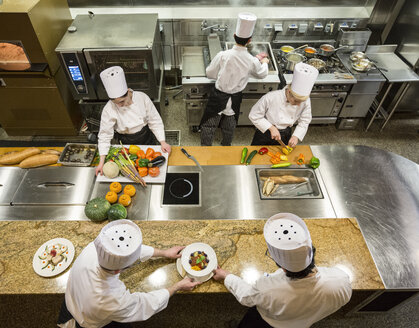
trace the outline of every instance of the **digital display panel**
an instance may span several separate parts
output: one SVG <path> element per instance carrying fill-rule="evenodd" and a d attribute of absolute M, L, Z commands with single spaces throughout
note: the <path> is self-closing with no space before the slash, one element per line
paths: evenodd
<path fill-rule="evenodd" d="M 75 81 L 83 81 L 83 78 L 81 73 L 80 68 L 79 66 L 68 66 L 69 71 L 74 82 Z"/>

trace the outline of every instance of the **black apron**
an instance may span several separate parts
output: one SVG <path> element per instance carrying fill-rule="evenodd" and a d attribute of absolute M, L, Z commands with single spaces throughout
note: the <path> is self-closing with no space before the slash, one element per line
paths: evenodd
<path fill-rule="evenodd" d="M 256 129 L 251 145 L 280 145 L 277 141 L 271 138 L 271 134 L 269 129 L 263 133 L 258 129 Z M 287 128 L 283 130 L 279 130 L 281 136 L 281 140 L 287 145 L 291 137 L 291 127 L 287 127 Z"/>
<path fill-rule="evenodd" d="M 219 90 L 214 87 L 214 88 L 211 92 L 206 108 L 200 123 L 200 127 L 204 123 L 210 118 L 215 116 L 226 108 L 227 103 L 230 97 L 232 101 L 232 109 L 234 110 L 236 122 L 238 122 L 239 117 L 240 113 L 240 107 L 242 100 L 242 92 L 231 94 L 226 93 Z"/>
<path fill-rule="evenodd" d="M 115 131 L 115 136 L 118 140 L 118 144 L 120 140 L 124 145 L 158 145 L 160 144 L 157 139 L 148 126 L 149 125 L 145 125 L 140 131 L 133 134 L 121 134 Z"/>
<path fill-rule="evenodd" d="M 273 328 L 267 322 L 263 320 L 263 319 L 259 313 L 256 308 L 256 306 L 249 308 L 245 315 L 239 324 L 238 328 Z"/>
<path fill-rule="evenodd" d="M 63 324 L 74 318 L 70 312 L 69 312 L 66 306 L 65 300 L 64 300 L 61 306 L 57 324 Z M 132 325 L 128 323 L 111 322 L 102 328 L 132 328 Z M 82 328 L 77 322 L 76 323 L 76 328 Z"/>

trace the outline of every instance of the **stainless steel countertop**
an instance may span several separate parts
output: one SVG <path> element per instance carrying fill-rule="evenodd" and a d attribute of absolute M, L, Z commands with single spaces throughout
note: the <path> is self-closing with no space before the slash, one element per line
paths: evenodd
<path fill-rule="evenodd" d="M 397 45 L 385 45 L 381 46 L 368 46 L 366 53 L 370 59 L 377 62 L 377 66 L 385 68 L 388 72 L 382 71 L 382 73 L 386 78 L 390 82 L 412 82 L 419 81 L 419 76 L 406 64 L 394 53 Z"/>
<path fill-rule="evenodd" d="M 345 67 L 354 76 L 358 83 L 359 82 L 384 82 L 385 80 L 384 76 L 382 74 L 378 69 L 374 68 L 367 72 L 358 72 L 354 70 L 351 66 L 350 57 L 350 53 L 339 52 L 337 55 Z"/>
<path fill-rule="evenodd" d="M 383 150 L 362 146 L 311 146 L 314 155 L 321 159 L 320 171 L 337 217 L 356 217 L 367 244 L 386 288 L 391 289 L 419 289 L 419 165 L 405 158 Z"/>

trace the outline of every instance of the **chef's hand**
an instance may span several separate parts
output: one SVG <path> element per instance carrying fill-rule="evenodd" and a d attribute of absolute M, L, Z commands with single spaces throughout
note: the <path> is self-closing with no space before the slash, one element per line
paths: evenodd
<path fill-rule="evenodd" d="M 281 140 L 281 138 L 279 130 L 273 125 L 269 128 L 269 130 L 271 134 L 271 138 L 274 140 Z"/>
<path fill-rule="evenodd" d="M 192 290 L 202 282 L 195 281 L 192 279 L 188 277 L 185 277 L 184 279 L 174 284 L 173 287 L 169 288 L 169 291 L 170 293 L 171 291 L 170 289 L 173 288 L 175 289 L 175 292 L 180 291 L 190 291 Z"/>
<path fill-rule="evenodd" d="M 230 272 L 221 268 L 219 267 L 221 266 L 217 266 L 217 267 L 218 268 L 213 271 L 214 275 L 214 277 L 213 275 L 214 280 L 218 281 L 223 280 L 227 277 L 226 276 L 230 274 Z"/>
<path fill-rule="evenodd" d="M 181 257 L 181 256 L 180 252 L 186 247 L 184 246 L 175 246 L 165 250 L 164 252 L 164 256 L 171 259 L 176 259 Z"/>
<path fill-rule="evenodd" d="M 268 64 L 269 63 L 269 59 L 267 58 L 263 58 L 263 59 L 259 61 L 263 64 L 264 63 Z"/>
<path fill-rule="evenodd" d="M 98 165 L 95 170 L 96 177 L 99 173 L 102 175 L 103 175 L 103 168 L 105 161 L 106 156 L 105 155 L 101 155 L 100 158 L 100 160 Z"/>
<path fill-rule="evenodd" d="M 164 153 L 169 153 L 170 155 L 171 150 L 171 146 L 167 143 L 165 141 L 161 141 L 161 148 Z"/>
<path fill-rule="evenodd" d="M 289 141 L 288 143 L 288 147 L 289 146 L 293 148 L 297 145 L 299 141 L 297 137 L 296 136 L 292 136 Z"/>

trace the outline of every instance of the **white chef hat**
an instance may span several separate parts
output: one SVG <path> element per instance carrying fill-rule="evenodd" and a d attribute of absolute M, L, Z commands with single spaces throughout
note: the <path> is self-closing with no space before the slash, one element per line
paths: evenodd
<path fill-rule="evenodd" d="M 306 225 L 302 219 L 295 215 L 290 213 L 280 213 L 269 218 L 264 227 L 264 235 L 268 248 L 270 254 L 277 264 L 288 271 L 295 272 L 300 272 L 309 266 L 313 258 L 312 243 L 309 231 Z"/>
<path fill-rule="evenodd" d="M 110 270 L 117 270 L 122 269 L 131 265 L 140 258 L 141 247 L 142 245 L 142 234 L 140 229 L 136 224 L 129 220 L 123 220 L 111 221 L 110 223 L 103 227 L 100 233 L 97 237 L 94 242 L 97 252 L 99 263 L 103 268 Z"/>
<path fill-rule="evenodd" d="M 301 62 L 295 65 L 293 73 L 293 77 L 290 90 L 293 96 L 299 100 L 302 101 L 306 100 L 309 96 L 319 73 L 319 71 L 314 67 L 310 65 Z"/>
<path fill-rule="evenodd" d="M 238 16 L 236 28 L 236 36 L 242 38 L 249 38 L 252 36 L 256 22 L 257 18 L 254 14 L 250 13 L 239 13 Z"/>
<path fill-rule="evenodd" d="M 101 79 L 109 98 L 114 98 L 112 99 L 118 98 L 126 94 L 128 89 L 123 69 L 119 66 L 112 66 L 102 71 L 100 74 Z"/>

